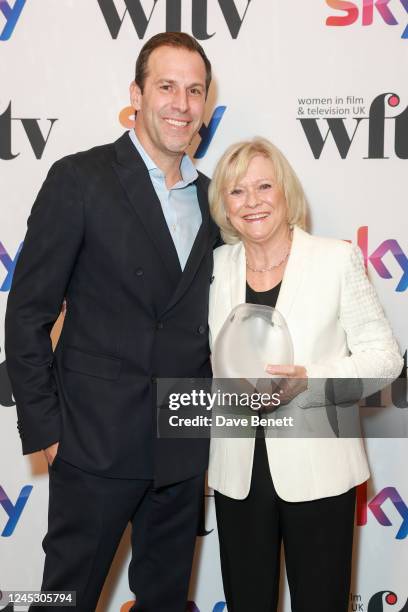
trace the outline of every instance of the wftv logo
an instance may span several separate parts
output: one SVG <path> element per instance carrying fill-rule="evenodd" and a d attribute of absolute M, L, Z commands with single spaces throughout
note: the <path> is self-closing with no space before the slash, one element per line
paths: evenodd
<path fill-rule="evenodd" d="M 389 604 L 387 605 L 394 606 L 398 602 L 398 598 L 396 594 L 392 591 L 386 591 L 388 590 L 378 592 L 371 597 L 368 603 L 367 612 L 384 612 L 388 607 L 384 609 L 384 604 Z M 408 599 L 404 606 L 398 610 L 399 609 L 395 609 L 395 612 L 408 612 Z M 357 611 L 364 609 L 359 607 L 353 607 L 350 609 Z M 357 604 L 360 606 L 363 604 Z"/>
<path fill-rule="evenodd" d="M 112 38 L 117 38 L 126 15 L 128 12 L 139 39 L 143 39 L 151 19 L 159 0 L 154 0 L 150 13 L 147 15 L 143 8 L 141 0 L 123 0 L 126 8 L 121 17 L 116 8 L 114 0 L 97 0 Z M 191 0 L 192 35 L 199 40 L 206 40 L 214 36 L 215 32 L 208 33 L 207 15 L 208 11 L 208 0 Z M 234 0 L 218 0 L 218 3 L 232 38 L 237 39 L 249 6 L 252 0 L 248 0 L 242 18 L 240 16 Z M 165 4 L 165 31 L 182 32 L 182 8 L 187 4 L 185 0 L 166 0 L 160 4 Z"/>
<path fill-rule="evenodd" d="M 13 533 L 24 509 L 33 488 L 31 485 L 26 485 L 22 488 L 18 497 L 14 505 L 1 485 L 0 486 L 0 505 L 7 515 L 8 519 L 0 535 L 2 537 L 10 537 Z"/>
<path fill-rule="evenodd" d="M 25 4 L 27 0 L 15 0 L 13 7 L 12 8 L 7 0 L 0 0 L 0 13 L 2 13 L 6 21 L 6 22 L 0 34 L 0 41 L 4 41 L 9 40 L 14 30 L 19 19 Z"/>
<path fill-rule="evenodd" d="M 368 153 L 364 159 L 388 159 L 388 155 L 385 155 L 385 128 L 386 122 L 394 122 L 395 131 L 394 140 L 394 148 L 396 156 L 401 159 L 408 159 L 408 107 L 398 115 L 392 116 L 386 116 L 386 106 L 396 108 L 400 103 L 400 98 L 396 93 L 388 92 L 377 96 L 371 103 L 368 116 L 364 117 L 360 116 L 365 111 L 364 107 L 354 107 L 355 116 L 347 119 L 328 117 L 320 119 L 298 117 L 314 157 L 319 160 L 329 136 L 333 138 L 341 158 L 346 159 L 356 135 L 357 131 L 361 132 L 361 124 L 368 126 Z M 319 122 L 326 122 L 328 129 L 324 135 L 321 130 Z M 352 103 L 352 99 L 346 99 L 346 103 Z M 346 129 L 352 121 L 351 129 Z M 310 99 L 305 102 L 313 101 L 316 99 Z M 326 114 L 330 114 L 329 107 Z M 312 114 L 311 108 L 307 110 Z M 300 103 L 305 100 L 299 99 Z"/>
<path fill-rule="evenodd" d="M 361 8 L 361 22 L 363 26 L 367 26 L 372 25 L 374 18 L 374 9 L 380 18 L 388 25 L 396 26 L 399 23 L 389 6 L 391 0 L 361 0 L 360 4 Z M 340 0 L 326 0 L 327 5 L 336 10 L 348 13 L 344 15 L 329 16 L 326 20 L 326 26 L 348 26 L 356 22 L 359 17 L 359 4 L 352 2 Z M 408 14 L 408 0 L 399 0 L 399 2 Z M 408 24 L 402 32 L 401 38 L 408 39 Z M 398 5 L 398 1 L 394 1 L 394 7 Z"/>
<path fill-rule="evenodd" d="M 201 138 L 201 142 L 193 156 L 196 159 L 200 159 L 204 157 L 213 139 L 227 106 L 219 106 L 215 108 L 208 125 L 203 124 L 199 130 L 199 134 Z M 119 115 L 119 120 L 122 126 L 128 129 L 133 129 L 135 125 L 134 115 L 135 111 L 133 107 L 130 106 L 123 108 Z"/>
<path fill-rule="evenodd" d="M 369 509 L 380 525 L 388 527 L 393 525 L 392 523 L 382 508 L 383 504 L 388 500 L 392 503 L 402 519 L 402 521 L 395 538 L 400 540 L 405 539 L 408 534 L 408 508 L 395 487 L 385 487 L 368 502 L 367 489 L 367 483 L 363 483 L 357 487 L 356 522 L 357 526 L 363 526 L 367 524 L 367 514 Z"/>
<path fill-rule="evenodd" d="M 58 120 L 55 118 L 47 119 L 50 123 L 48 133 L 44 136 L 39 125 L 40 118 L 22 118 L 12 117 L 11 101 L 6 109 L 0 116 L 0 159 L 7 160 L 15 159 L 21 153 L 12 153 L 12 127 L 17 122 L 21 122 L 36 159 L 41 159 L 43 154 L 54 124 Z"/>

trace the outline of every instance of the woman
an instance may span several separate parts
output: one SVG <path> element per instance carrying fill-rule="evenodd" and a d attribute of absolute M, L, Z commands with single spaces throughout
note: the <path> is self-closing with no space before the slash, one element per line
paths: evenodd
<path fill-rule="evenodd" d="M 402 367 L 402 358 L 373 288 L 367 279 L 359 250 L 344 241 L 314 237 L 304 231 L 306 208 L 303 190 L 293 170 L 281 152 L 268 141 L 258 138 L 230 146 L 218 163 L 210 188 L 210 204 L 213 217 L 220 227 L 225 244 L 215 251 L 214 276 L 210 296 L 210 331 L 213 345 L 226 318 L 236 305 L 247 302 L 276 306 L 287 322 L 294 346 L 295 365 L 268 365 L 267 373 L 295 379 L 295 394 L 307 385 L 307 378 L 396 378 Z M 281 541 L 283 542 L 293 612 L 346 612 L 350 583 L 355 497 L 355 487 L 369 478 L 369 471 L 362 441 L 358 438 L 336 439 L 266 439 L 262 437 L 240 439 L 214 438 L 211 443 L 209 485 L 214 487 L 224 588 L 229 612 L 272 612 L 277 608 Z"/>

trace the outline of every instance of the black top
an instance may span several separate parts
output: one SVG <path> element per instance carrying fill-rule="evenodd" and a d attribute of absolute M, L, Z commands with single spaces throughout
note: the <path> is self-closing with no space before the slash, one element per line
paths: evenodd
<path fill-rule="evenodd" d="M 259 305 L 264 305 L 272 307 L 275 307 L 278 297 L 281 285 L 280 281 L 276 286 L 271 289 L 266 291 L 258 292 L 254 290 L 246 282 L 246 303 L 249 303 Z M 264 435 L 264 429 L 260 424 L 256 431 L 256 445 L 258 448 L 260 444 L 263 448 L 265 445 Z M 262 452 L 266 452 L 265 447 Z"/>
<path fill-rule="evenodd" d="M 280 281 L 276 286 L 271 289 L 266 291 L 258 292 L 254 290 L 246 282 L 246 303 L 256 304 L 269 306 L 275 308 L 278 297 L 281 285 Z"/>

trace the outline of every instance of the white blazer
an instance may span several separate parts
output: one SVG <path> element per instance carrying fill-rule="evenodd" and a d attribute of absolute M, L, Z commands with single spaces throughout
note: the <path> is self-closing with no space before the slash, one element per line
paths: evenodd
<path fill-rule="evenodd" d="M 282 282 L 276 308 L 285 318 L 294 344 L 294 364 L 306 366 L 308 378 L 397 378 L 404 363 L 374 289 L 367 278 L 360 250 L 344 241 L 314 237 L 295 226 L 291 251 Z M 269 466 L 277 493 L 284 500 L 294 502 L 311 500 L 340 494 L 369 479 L 369 470 L 362 440 L 358 438 L 333 438 L 266 439 Z M 210 291 L 209 324 L 212 347 L 222 326 L 232 309 L 246 300 L 246 267 L 244 246 L 241 242 L 234 245 L 223 245 L 214 252 L 214 277 Z M 210 448 L 209 485 L 223 494 L 236 499 L 243 499 L 248 495 L 250 487 L 255 438 L 212 438 Z"/>

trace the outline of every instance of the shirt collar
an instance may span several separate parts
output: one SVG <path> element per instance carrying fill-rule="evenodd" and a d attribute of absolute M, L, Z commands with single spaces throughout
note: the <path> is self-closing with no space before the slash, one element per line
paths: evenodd
<path fill-rule="evenodd" d="M 135 130 L 129 130 L 129 136 L 131 140 L 146 166 L 147 170 L 152 173 L 163 176 L 162 171 L 157 166 L 157 165 L 151 158 L 145 150 L 136 135 Z M 181 161 L 180 168 L 180 173 L 182 178 L 181 182 L 187 185 L 195 181 L 198 177 L 198 173 L 194 165 L 188 155 L 184 154 Z M 176 184 L 179 186 L 180 182 Z"/>

